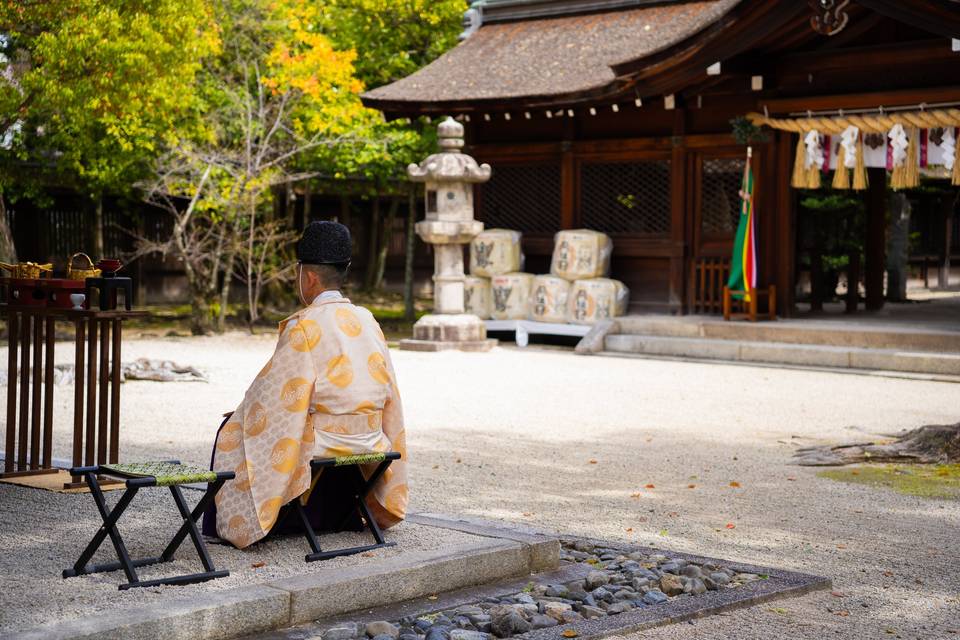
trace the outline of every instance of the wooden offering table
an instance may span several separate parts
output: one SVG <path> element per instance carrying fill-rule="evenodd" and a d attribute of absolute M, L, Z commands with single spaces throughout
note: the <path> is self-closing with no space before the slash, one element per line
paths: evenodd
<path fill-rule="evenodd" d="M 0 304 L 0 312 L 8 324 L 8 358 L 7 405 L 4 467 L 0 477 L 24 476 L 59 472 L 52 464 L 55 346 L 55 327 L 57 322 L 71 322 L 74 328 L 75 359 L 74 424 L 71 466 L 78 467 L 119 462 L 120 395 L 122 324 L 125 319 L 146 316 L 146 312 L 118 310 L 78 310 L 38 306 L 17 306 Z"/>

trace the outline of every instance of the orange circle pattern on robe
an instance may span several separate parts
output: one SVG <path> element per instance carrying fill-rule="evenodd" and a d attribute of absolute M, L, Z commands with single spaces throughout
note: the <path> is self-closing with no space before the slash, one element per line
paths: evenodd
<path fill-rule="evenodd" d="M 338 327 L 346 336 L 353 338 L 358 337 L 362 332 L 362 326 L 359 320 L 353 312 L 346 308 L 338 308 L 335 312 L 335 316 Z"/>
<path fill-rule="evenodd" d="M 261 528 L 266 531 L 270 529 L 276 520 L 279 510 L 283 503 L 283 496 L 275 496 L 262 502 L 258 510 L 258 518 Z"/>
<path fill-rule="evenodd" d="M 385 385 L 390 382 L 390 377 L 387 368 L 384 356 L 378 352 L 373 352 L 368 359 L 368 370 L 372 378 L 378 382 Z"/>
<path fill-rule="evenodd" d="M 327 364 L 326 376 L 329 381 L 336 386 L 341 388 L 345 388 L 351 384 L 353 380 L 353 370 L 351 361 L 345 354 L 341 354 L 330 359 Z"/>
<path fill-rule="evenodd" d="M 217 440 L 217 450 L 225 452 L 233 451 L 238 448 L 242 442 L 242 424 L 235 422 L 231 422 L 223 427 Z"/>
<path fill-rule="evenodd" d="M 311 384 L 307 379 L 300 377 L 289 379 L 285 384 L 281 390 L 280 399 L 285 409 L 291 412 L 298 412 L 306 410 L 309 406 L 310 400 L 310 390 Z"/>
<path fill-rule="evenodd" d="M 291 438 L 282 438 L 275 443 L 272 450 L 270 459 L 272 468 L 280 473 L 289 474 L 297 467 L 300 450 L 300 442 Z"/>
<path fill-rule="evenodd" d="M 244 460 L 235 470 L 234 488 L 238 491 L 243 492 L 249 491 L 250 488 L 254 481 L 253 467 L 249 460 Z"/>
<path fill-rule="evenodd" d="M 244 417 L 244 422 L 245 426 L 244 430 L 247 436 L 251 437 L 255 437 L 259 435 L 266 429 L 268 422 L 267 412 L 262 404 L 258 402 L 254 402 Z"/>
<path fill-rule="evenodd" d="M 317 322 L 310 320 L 302 320 L 291 330 L 289 341 L 291 347 L 296 350 L 302 352 L 308 352 L 315 348 L 321 339 L 322 332 Z"/>

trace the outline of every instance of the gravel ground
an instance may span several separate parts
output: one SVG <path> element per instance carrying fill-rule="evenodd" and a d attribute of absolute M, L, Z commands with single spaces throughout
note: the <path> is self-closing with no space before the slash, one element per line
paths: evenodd
<path fill-rule="evenodd" d="M 572 534 L 634 543 L 833 577 L 836 590 L 699 620 L 681 630 L 687 638 L 864 638 L 869 637 L 948 638 L 960 632 L 960 575 L 955 564 L 960 550 L 960 502 L 914 498 L 879 489 L 816 478 L 816 470 L 792 466 L 790 458 L 796 446 L 847 441 L 932 423 L 956 422 L 960 408 L 960 384 L 822 372 L 626 358 L 578 357 L 565 350 L 501 348 L 487 354 L 395 352 L 394 358 L 404 400 L 411 457 L 412 509 L 511 520 Z M 124 360 L 140 357 L 165 358 L 202 368 L 210 377 L 210 384 L 133 382 L 124 385 L 121 451 L 125 458 L 177 456 L 185 462 L 204 463 L 222 412 L 232 409 L 273 348 L 272 337 L 235 335 L 211 338 L 132 340 L 125 344 Z M 59 420 L 67 427 L 71 387 L 58 389 Z M 627 638 L 674 638 L 680 629 L 670 627 Z M 68 427 L 58 435 L 56 457 L 68 457 Z M 45 545 L 27 541 L 24 545 L 45 555 Z M 14 585 L 0 583 L 6 601 Z M 11 491 L 3 491 L 0 504 L 10 502 Z M 9 581 L 10 570 L 4 565 L 2 581 Z"/>

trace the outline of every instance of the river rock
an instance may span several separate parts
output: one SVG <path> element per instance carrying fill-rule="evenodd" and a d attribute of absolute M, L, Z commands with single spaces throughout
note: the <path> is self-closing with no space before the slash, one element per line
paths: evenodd
<path fill-rule="evenodd" d="M 351 640 L 355 638 L 359 635 L 358 624 L 350 622 L 352 623 L 343 623 L 325 631 L 322 636 L 323 640 Z"/>
<path fill-rule="evenodd" d="M 594 570 L 589 572 L 585 579 L 585 589 L 592 590 L 607 584 L 610 582 L 610 577 L 606 572 Z"/>
<path fill-rule="evenodd" d="M 659 590 L 655 589 L 645 593 L 642 601 L 649 605 L 654 605 L 663 603 L 668 601 L 668 596 Z"/>
<path fill-rule="evenodd" d="M 664 574 L 660 580 L 660 590 L 669 596 L 678 595 L 683 592 L 683 585 L 681 580 L 678 576 L 671 574 Z"/>
<path fill-rule="evenodd" d="M 461 629 L 453 629 L 449 635 L 449 640 L 486 640 L 490 637 L 488 634 L 473 630 Z"/>
<path fill-rule="evenodd" d="M 559 623 L 556 619 L 548 615 L 538 614 L 531 617 L 530 623 L 533 629 L 541 629 L 555 626 Z"/>
<path fill-rule="evenodd" d="M 525 633 L 531 629 L 530 623 L 516 611 L 512 609 L 501 610 L 498 606 L 498 610 L 495 614 L 492 610 L 491 630 L 499 637 L 504 638 Z"/>

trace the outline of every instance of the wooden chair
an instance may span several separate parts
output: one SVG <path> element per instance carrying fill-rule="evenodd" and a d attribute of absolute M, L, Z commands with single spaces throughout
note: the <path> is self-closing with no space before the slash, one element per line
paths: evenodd
<path fill-rule="evenodd" d="M 750 301 L 746 302 L 742 299 L 733 299 L 734 295 L 745 295 L 747 291 L 739 290 L 731 290 L 728 286 L 723 286 L 723 318 L 727 321 L 735 318 L 740 319 L 746 319 L 756 323 L 758 316 L 758 299 L 764 296 L 767 300 L 767 320 L 776 320 L 776 288 L 774 284 L 767 287 L 754 289 L 751 293 Z M 734 313 L 732 309 L 735 304 L 742 310 Z"/>

